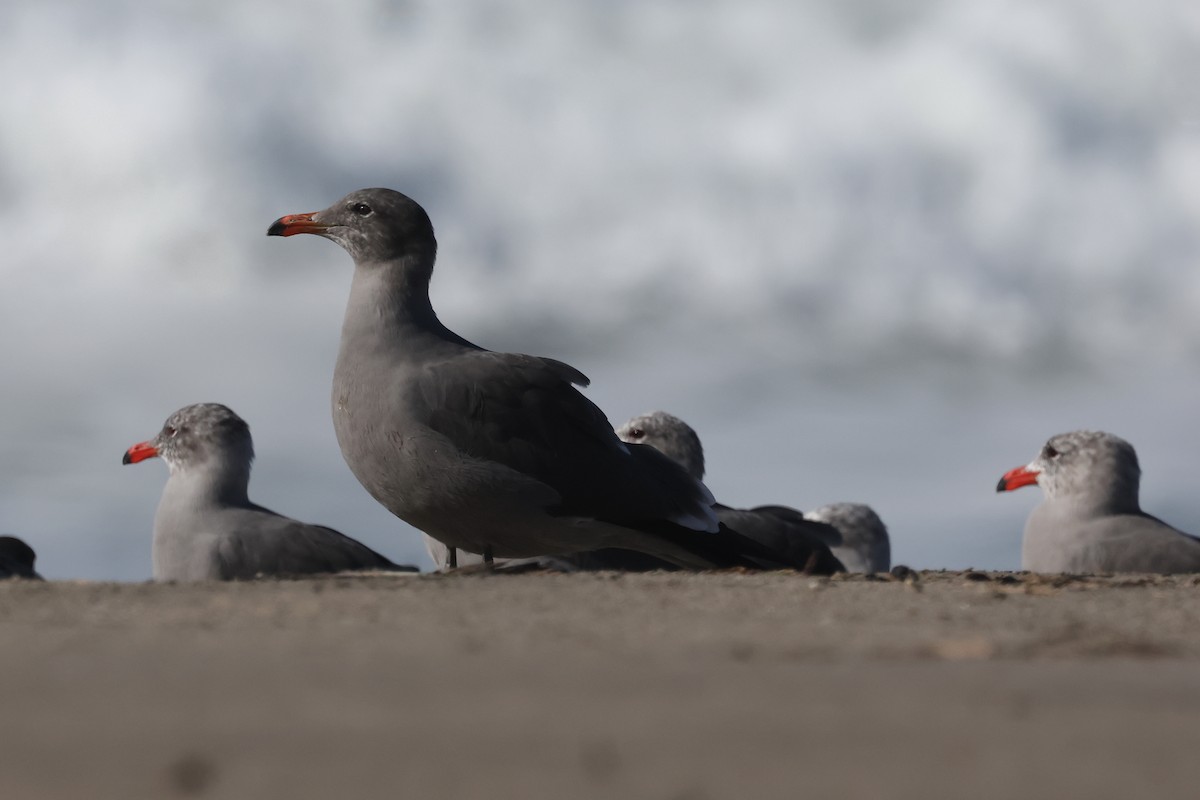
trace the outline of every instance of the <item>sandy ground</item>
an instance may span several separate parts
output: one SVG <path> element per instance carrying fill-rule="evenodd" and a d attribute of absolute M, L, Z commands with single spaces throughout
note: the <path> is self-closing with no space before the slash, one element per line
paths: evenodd
<path fill-rule="evenodd" d="M 970 797 L 1200 797 L 1200 577 L 1063 580 L 985 573 L 921 573 L 916 580 L 814 579 L 794 574 L 376 576 L 194 586 L 6 582 L 0 586 L 0 798 L 357 798 L 362 797 L 619 798 Z"/>

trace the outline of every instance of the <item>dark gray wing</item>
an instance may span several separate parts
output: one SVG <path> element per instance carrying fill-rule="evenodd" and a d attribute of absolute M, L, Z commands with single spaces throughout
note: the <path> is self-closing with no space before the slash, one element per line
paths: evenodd
<path fill-rule="evenodd" d="M 782 559 L 795 563 L 805 564 L 812 560 L 820 572 L 845 570 L 829 548 L 841 543 L 841 535 L 831 526 L 806 520 L 800 511 L 782 506 L 763 506 L 752 509 L 735 509 L 719 504 L 714 509 L 723 525 L 779 555 Z"/>
<path fill-rule="evenodd" d="M 261 575 L 299 575 L 373 569 L 395 571 L 417 571 L 416 567 L 397 565 L 365 545 L 331 528 L 303 523 L 266 510 L 239 510 L 238 524 L 233 525 L 234 535 L 222 542 L 218 555 L 222 576 L 228 578 L 246 579 Z"/>
<path fill-rule="evenodd" d="M 1120 515 L 1102 519 L 1084 527 L 1083 541 L 1090 541 L 1089 556 L 1096 560 L 1096 571 L 1145 572 L 1168 574 L 1200 572 L 1200 539 L 1177 529 L 1149 514 L 1136 515 Z"/>
<path fill-rule="evenodd" d="M 845 545 L 843 534 L 835 527 L 827 523 L 815 521 L 805 518 L 803 512 L 791 507 L 776 505 L 764 505 L 754 507 L 744 512 L 775 520 L 781 525 L 780 530 L 787 531 L 802 531 L 806 534 L 815 538 L 832 548 Z"/>
<path fill-rule="evenodd" d="M 431 428 L 449 439 L 456 448 L 473 457 L 499 463 L 553 488 L 559 498 L 550 513 L 591 517 L 620 524 L 651 520 L 672 520 L 691 528 L 715 530 L 710 511 L 711 494 L 676 464 L 651 447 L 625 444 L 617 437 L 603 412 L 574 387 L 587 385 L 587 377 L 570 366 L 551 359 L 484 351 L 458 354 L 451 360 L 427 365 L 414 384 L 412 402 L 419 403 Z"/>

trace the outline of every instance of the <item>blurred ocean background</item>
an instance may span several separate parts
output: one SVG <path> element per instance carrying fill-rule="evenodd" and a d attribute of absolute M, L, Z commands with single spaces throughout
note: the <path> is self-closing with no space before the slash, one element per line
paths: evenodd
<path fill-rule="evenodd" d="M 995 495 L 999 475 L 1032 459 L 1049 434 L 1082 427 L 1104 428 L 1132 440 L 1143 461 L 1143 506 L 1172 523 L 1200 533 L 1200 425 L 1200 90 L 1200 7 L 1182 0 L 914 0 L 710 0 L 706 2 L 270 2 L 140 3 L 129 0 L 14 0 L 0 7 L 0 210 L 3 216 L 0 305 L 0 528 L 33 544 L 48 578 L 147 580 L 153 515 L 167 470 L 160 461 L 122 468 L 124 449 L 155 434 L 169 413 L 193 401 L 225 402 L 250 422 L 258 453 L 250 496 L 278 512 L 339 528 L 398 560 L 428 565 L 419 535 L 371 501 L 345 467 L 333 436 L 328 393 L 352 264 L 337 246 L 315 238 L 267 239 L 266 227 L 281 214 L 318 210 L 352 189 L 382 185 L 409 193 L 430 211 L 441 245 L 433 302 L 449 327 L 484 346 L 566 359 L 594 380 L 587 394 L 616 422 L 659 407 L 689 420 L 707 446 L 709 487 L 727 504 L 870 502 L 890 526 L 895 561 L 922 568 L 1017 568 L 1023 520 L 1041 492 Z"/>

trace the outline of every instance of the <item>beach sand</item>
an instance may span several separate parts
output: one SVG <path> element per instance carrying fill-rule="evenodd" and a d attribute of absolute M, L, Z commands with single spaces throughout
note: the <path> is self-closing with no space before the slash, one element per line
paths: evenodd
<path fill-rule="evenodd" d="M 1200 577 L 1051 578 L 1016 574 L 926 572 L 909 579 L 813 578 L 791 573 L 349 576 L 291 581 L 188 585 L 5 582 L 0 585 L 0 798 L 661 798 L 665 800 L 820 797 L 1200 797 Z"/>

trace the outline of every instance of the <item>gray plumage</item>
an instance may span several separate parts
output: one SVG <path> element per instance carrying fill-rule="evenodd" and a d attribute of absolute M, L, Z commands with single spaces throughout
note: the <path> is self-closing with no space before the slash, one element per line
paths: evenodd
<path fill-rule="evenodd" d="M 840 542 L 835 543 L 827 542 L 849 572 L 882 573 L 891 570 L 890 538 L 886 526 L 873 509 L 864 504 L 840 502 L 826 505 L 803 513 L 804 518 L 811 521 L 823 523 L 836 529 L 840 535 Z"/>
<path fill-rule="evenodd" d="M 1181 573 L 1200 571 L 1200 540 L 1142 511 L 1139 502 L 1140 467 L 1134 448 L 1128 442 L 1109 433 L 1083 430 L 1053 436 L 1030 464 L 1010 470 L 1000 481 L 996 491 L 1010 491 L 1036 482 L 1043 489 L 1044 501 L 1032 511 L 1026 523 L 1022 548 L 1022 567 L 1033 572 L 1085 574 L 1111 572 Z"/>
<path fill-rule="evenodd" d="M 37 580 L 43 579 L 34 569 L 36 557 L 34 550 L 26 543 L 17 537 L 5 535 L 0 537 L 0 579 L 11 578 L 23 578 Z"/>
<path fill-rule="evenodd" d="M 248 486 L 254 451 L 248 425 L 225 405 L 207 403 L 188 406 L 172 414 L 154 439 L 135 445 L 126 452 L 123 462 L 128 464 L 159 455 L 167 464 L 170 472 L 155 516 L 153 546 L 153 576 L 158 581 L 234 580 L 273 575 L 294 575 L 372 569 L 415 571 L 414 567 L 401 567 L 360 543 L 330 528 L 302 523 L 255 504 L 248 497 Z"/>
<path fill-rule="evenodd" d="M 757 562 L 741 550 L 753 543 L 719 532 L 709 490 L 652 448 L 628 447 L 615 436 L 603 413 L 574 387 L 589 383 L 579 370 L 553 359 L 486 351 L 449 330 L 436 316 L 428 294 L 437 248 L 432 226 L 424 210 L 410 198 L 388 189 L 357 190 L 323 211 L 282 217 L 269 228 L 268 235 L 317 234 L 344 247 L 355 264 L 332 390 L 334 426 L 346 462 L 367 491 L 394 514 L 448 546 L 471 552 L 521 558 L 615 547 L 654 554 L 686 567 L 752 566 Z"/>
<path fill-rule="evenodd" d="M 714 508 L 722 523 L 771 549 L 788 554 L 793 559 L 804 557 L 825 547 L 832 551 L 832 556 L 850 571 L 881 572 L 890 569 L 890 546 L 886 529 L 876 515 L 867 506 L 859 506 L 865 513 L 835 515 L 846 529 L 829 520 L 813 518 L 791 507 L 774 505 L 739 510 L 718 503 Z M 702 444 L 694 429 L 681 419 L 664 411 L 655 411 L 632 418 L 617 428 L 617 435 L 626 442 L 650 445 L 681 465 L 695 478 L 703 479 L 705 464 Z M 872 519 L 877 525 L 859 525 Z"/>
<path fill-rule="evenodd" d="M 700 438 L 693 428 L 681 419 L 664 411 L 655 411 L 633 417 L 616 429 L 616 433 L 625 442 L 650 445 L 684 467 L 687 472 L 698 480 L 702 480 L 705 474 L 705 462 L 703 448 Z"/>

